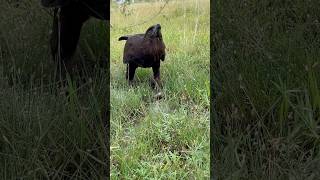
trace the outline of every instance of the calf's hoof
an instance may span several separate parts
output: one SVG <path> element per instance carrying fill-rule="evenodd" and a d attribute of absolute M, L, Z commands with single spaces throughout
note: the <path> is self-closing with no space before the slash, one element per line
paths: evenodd
<path fill-rule="evenodd" d="M 163 98 L 163 94 L 160 92 L 159 92 L 155 94 L 154 97 L 156 100 L 159 100 Z"/>
<path fill-rule="evenodd" d="M 153 79 L 153 77 L 150 81 L 150 85 L 152 89 L 160 90 L 162 87 L 161 81 L 158 79 Z"/>
<path fill-rule="evenodd" d="M 128 83 L 128 85 L 132 87 L 134 84 L 133 80 L 129 80 Z"/>

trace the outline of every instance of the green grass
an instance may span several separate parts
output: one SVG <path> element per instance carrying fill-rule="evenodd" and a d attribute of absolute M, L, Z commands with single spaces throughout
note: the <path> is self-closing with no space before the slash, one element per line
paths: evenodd
<path fill-rule="evenodd" d="M 245 2 L 241 1 L 217 1 L 215 8 L 215 20 L 212 26 L 214 32 L 213 37 L 214 47 L 212 73 L 215 107 L 212 112 L 215 118 L 212 125 L 213 153 L 214 172 L 216 179 L 319 179 L 320 157 L 319 100 L 319 64 L 320 40 L 319 11 L 320 5 L 318 1 L 282 1 L 250 0 Z"/>
<path fill-rule="evenodd" d="M 73 81 L 69 81 L 66 89 L 61 88 L 53 81 L 54 63 L 51 59 L 48 42 L 52 19 L 48 13 L 42 8 L 37 0 L 27 2 L 1 1 L 0 6 L 0 118 L 0 179 L 95 179 L 107 177 L 106 171 L 108 164 L 108 144 L 103 119 L 100 110 L 104 111 L 108 93 L 108 74 L 106 70 L 88 67 L 83 79 L 87 79 L 86 83 L 79 83 L 76 76 Z M 81 62 L 85 60 L 97 61 L 105 52 L 107 47 L 105 32 L 106 24 L 92 19 L 84 27 L 79 48 L 74 60 Z"/>
<path fill-rule="evenodd" d="M 122 13 L 117 6 L 112 6 L 111 15 L 111 82 L 111 179 L 209 179 L 209 109 L 210 105 L 209 98 L 209 56 L 209 1 L 189 0 L 191 1 L 170 1 L 160 14 L 149 20 L 153 16 L 158 13 L 160 8 L 164 3 L 159 2 L 151 3 L 138 3 L 127 6 L 126 13 Z M 120 36 L 128 34 L 143 33 L 150 26 L 157 23 L 161 24 L 163 37 L 167 47 L 167 54 L 166 59 L 161 65 L 161 77 L 164 85 L 162 91 L 165 99 L 157 100 L 153 98 L 155 94 L 149 85 L 149 81 L 152 76 L 152 69 L 137 68 L 135 79 L 135 86 L 129 87 L 125 77 L 125 66 L 122 61 L 124 42 L 117 41 Z M 139 23 L 146 21 L 143 25 Z"/>

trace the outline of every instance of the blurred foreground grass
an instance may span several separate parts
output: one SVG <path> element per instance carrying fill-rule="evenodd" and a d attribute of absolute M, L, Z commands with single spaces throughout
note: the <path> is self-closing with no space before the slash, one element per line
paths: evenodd
<path fill-rule="evenodd" d="M 319 1 L 277 1 L 259 0 L 239 1 L 216 1 L 214 21 L 212 27 L 214 32 L 213 39 L 214 44 L 213 61 L 213 87 L 215 108 L 212 113 L 214 118 L 212 126 L 214 148 L 212 148 L 215 176 L 222 179 L 319 179 L 320 159 L 320 122 L 319 118 L 320 102 L 319 78 L 320 36 L 320 24 Z"/>
<path fill-rule="evenodd" d="M 67 91 L 68 95 L 53 81 L 54 63 L 51 59 L 48 43 L 52 20 L 49 10 L 40 7 L 40 1 L 33 0 L 28 2 L 14 1 L 0 1 L 0 8 L 0 122 L 0 179 L 96 179 L 105 177 L 108 164 L 108 146 L 104 122 L 100 112 L 108 100 L 107 96 L 109 91 L 108 84 L 108 69 L 88 68 L 82 78 L 87 80 L 82 84 L 75 78 L 73 82 L 69 81 Z M 106 23 L 91 19 L 84 27 L 79 47 L 75 60 L 80 62 L 88 60 L 97 61 L 107 50 Z"/>

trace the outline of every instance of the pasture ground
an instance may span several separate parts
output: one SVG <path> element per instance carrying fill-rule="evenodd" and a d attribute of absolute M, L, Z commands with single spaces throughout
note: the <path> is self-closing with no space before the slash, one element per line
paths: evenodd
<path fill-rule="evenodd" d="M 209 93 L 210 89 L 209 76 L 210 51 L 209 46 L 209 0 L 190 0 L 188 1 L 170 1 L 159 15 L 158 13 L 165 2 L 145 3 L 137 3 L 127 6 L 126 12 L 121 12 L 117 5 L 113 5 L 111 11 L 111 22 L 112 26 L 110 38 L 111 46 L 111 155 L 111 179 L 140 179 L 144 178 L 157 179 L 209 179 L 209 103 Z M 155 94 L 149 85 L 149 80 L 152 76 L 152 69 L 137 69 L 135 79 L 136 85 L 130 88 L 125 78 L 125 66 L 122 60 L 124 41 L 118 41 L 119 36 L 138 33 L 144 33 L 150 25 L 161 23 L 163 37 L 167 47 L 167 54 L 166 59 L 161 66 L 161 75 L 164 86 L 162 90 L 165 98 L 157 101 L 153 98 Z M 145 21 L 148 21 L 140 25 L 135 25 Z"/>

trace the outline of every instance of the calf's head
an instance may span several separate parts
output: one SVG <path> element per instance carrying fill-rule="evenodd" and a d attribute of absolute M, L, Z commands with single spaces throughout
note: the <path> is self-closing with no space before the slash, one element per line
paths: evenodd
<path fill-rule="evenodd" d="M 157 25 L 154 25 L 148 28 L 145 34 L 145 37 L 150 38 L 159 38 L 159 40 L 162 40 L 161 27 L 161 25 L 159 24 L 155 24 Z"/>

